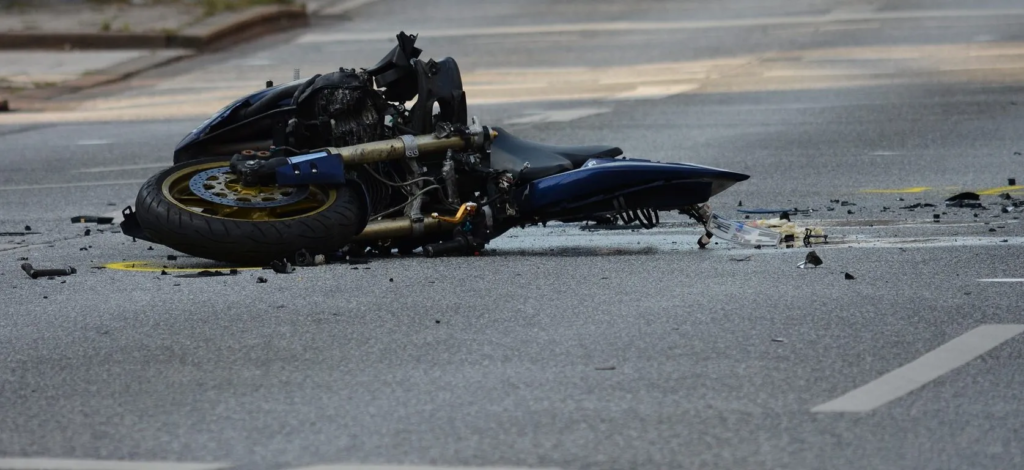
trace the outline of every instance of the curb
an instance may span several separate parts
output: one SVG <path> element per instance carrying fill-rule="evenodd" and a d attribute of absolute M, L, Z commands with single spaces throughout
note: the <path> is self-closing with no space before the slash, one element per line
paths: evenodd
<path fill-rule="evenodd" d="M 309 18 L 304 4 L 292 5 L 271 5 L 253 8 L 242 12 L 217 16 L 204 20 L 177 33 L 0 33 L 0 50 L 7 49 L 153 49 L 176 48 L 204 49 L 223 46 L 236 41 L 241 41 L 271 33 L 308 24 Z"/>

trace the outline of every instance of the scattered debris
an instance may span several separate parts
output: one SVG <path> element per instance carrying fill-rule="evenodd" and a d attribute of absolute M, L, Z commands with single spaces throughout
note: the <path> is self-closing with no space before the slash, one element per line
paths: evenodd
<path fill-rule="evenodd" d="M 851 274 L 847 272 L 845 273 L 844 274 L 844 278 L 847 280 L 854 280 L 857 278 Z"/>
<path fill-rule="evenodd" d="M 823 261 L 820 257 L 814 250 L 808 252 L 805 258 L 805 260 L 797 265 L 798 268 L 803 269 L 809 265 L 813 267 L 817 267 L 822 265 Z"/>
<path fill-rule="evenodd" d="M 389 278 L 389 282 L 394 282 L 394 279 L 393 278 Z"/>
<path fill-rule="evenodd" d="M 82 247 L 81 246 L 80 251 L 88 251 L 88 248 L 86 247 Z"/>
<path fill-rule="evenodd" d="M 742 201 L 743 200 L 739 200 L 737 206 L 737 207 L 741 207 L 743 206 Z"/>
<path fill-rule="evenodd" d="M 36 279 L 40 277 L 49 277 L 66 276 L 76 274 L 77 270 L 73 267 L 62 268 L 58 269 L 34 269 L 30 263 L 23 263 L 21 267 L 32 279 Z"/>
<path fill-rule="evenodd" d="M 945 200 L 945 207 L 967 208 L 980 209 L 984 210 L 986 209 L 980 201 L 980 195 L 973 192 L 964 192 L 951 196 Z"/>
<path fill-rule="evenodd" d="M 741 262 L 748 261 L 752 259 L 752 255 L 747 255 L 749 256 L 741 257 L 730 257 L 729 260 L 732 261 Z"/>
<path fill-rule="evenodd" d="M 270 263 L 270 267 L 275 273 L 282 274 L 288 274 L 294 272 L 294 267 L 286 260 L 279 261 L 273 261 Z"/>
<path fill-rule="evenodd" d="M 609 371 L 616 370 L 616 367 L 614 366 L 602 366 L 598 367 L 595 367 L 595 370 L 602 371 Z"/>
<path fill-rule="evenodd" d="M 33 230 L 32 229 L 31 226 L 27 225 L 23 227 L 25 232 L 29 232 Z"/>
<path fill-rule="evenodd" d="M 1016 186 L 1016 179 L 1014 178 L 1008 178 L 1008 186 Z"/>
<path fill-rule="evenodd" d="M 969 208 L 973 209 L 988 210 L 982 203 L 977 201 L 963 200 L 959 200 L 952 202 L 946 202 L 945 205 L 946 207 L 957 208 Z"/>
<path fill-rule="evenodd" d="M 113 224 L 113 217 L 99 216 L 80 216 L 72 217 L 71 220 L 72 223 L 85 223 L 108 224 Z"/>
<path fill-rule="evenodd" d="M 90 236 L 91 234 L 91 229 L 86 229 L 84 233 L 84 236 Z"/>
<path fill-rule="evenodd" d="M 439 324 L 442 322 L 439 320 L 435 320 L 435 324 Z"/>
<path fill-rule="evenodd" d="M 326 264 L 326 258 L 323 254 L 313 255 L 303 249 L 295 254 L 295 265 L 298 266 L 309 267 L 322 265 Z"/>
<path fill-rule="evenodd" d="M 165 270 L 161 270 L 160 275 L 169 275 L 169 273 Z"/>
<path fill-rule="evenodd" d="M 938 207 L 934 204 L 928 203 L 916 203 L 911 205 L 902 207 L 900 209 L 906 210 L 910 210 L 922 208 L 931 208 Z"/>
<path fill-rule="evenodd" d="M 736 211 L 744 214 L 758 214 L 762 215 L 766 214 L 787 213 L 791 212 L 799 214 L 806 213 L 810 212 L 810 209 L 805 209 L 803 210 L 795 208 L 789 209 L 743 209 Z"/>
<path fill-rule="evenodd" d="M 995 228 L 991 228 L 990 227 L 989 232 L 996 232 L 997 230 Z"/>
<path fill-rule="evenodd" d="M 840 204 L 840 206 L 846 207 L 847 206 L 856 206 L 857 204 L 847 201 L 841 201 Z"/>
<path fill-rule="evenodd" d="M 149 246 L 147 249 L 147 251 L 154 251 L 154 247 L 153 246 Z"/>
<path fill-rule="evenodd" d="M 852 210 L 848 210 L 847 213 L 848 215 L 852 215 L 856 213 Z"/>
<path fill-rule="evenodd" d="M 30 259 L 27 257 L 20 257 L 16 259 L 19 261 L 27 261 Z"/>
<path fill-rule="evenodd" d="M 771 341 L 774 342 L 781 343 L 785 343 L 786 341 L 785 339 L 781 338 L 772 338 Z"/>
<path fill-rule="evenodd" d="M 238 273 L 237 269 L 232 269 L 228 273 L 218 270 L 203 270 L 196 273 L 186 274 L 175 276 L 177 278 L 200 278 L 211 277 L 230 276 L 237 275 Z"/>
<path fill-rule="evenodd" d="M 178 259 L 179 258 L 175 255 L 167 255 L 166 259 L 170 261 L 174 261 Z"/>
<path fill-rule="evenodd" d="M 938 223 L 940 222 L 940 214 L 933 214 L 933 222 Z"/>
<path fill-rule="evenodd" d="M 781 243 L 794 243 L 799 240 L 806 246 L 816 243 L 827 243 L 827 238 L 822 229 L 809 227 L 801 228 L 795 223 L 780 217 L 781 218 L 753 220 L 743 224 L 752 228 L 766 229 L 782 235 Z M 780 243 L 776 240 L 775 245 Z M 761 241 L 771 241 L 769 240 L 758 240 Z"/>
<path fill-rule="evenodd" d="M 259 284 L 266 283 L 268 282 L 267 278 L 260 276 L 259 275 L 256 282 Z"/>

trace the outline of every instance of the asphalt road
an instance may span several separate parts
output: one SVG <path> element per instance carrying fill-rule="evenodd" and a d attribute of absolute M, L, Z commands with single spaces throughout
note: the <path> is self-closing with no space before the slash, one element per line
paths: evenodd
<path fill-rule="evenodd" d="M 1003 213 L 1000 192 L 1024 193 L 1007 179 L 1024 178 L 1024 48 L 1024 10 L 1011 1 L 723 1 L 421 1 L 379 0 L 341 17 L 319 19 L 313 27 L 179 63 L 121 84 L 62 99 L 63 112 L 0 116 L 0 232 L 20 232 L 28 225 L 36 234 L 0 237 L 0 468 L 212 468 L 283 469 L 322 464 L 455 467 L 616 468 L 1019 468 L 1023 458 L 1024 347 L 1021 282 L 988 282 L 1024 278 L 1024 231 L 1015 212 Z M 749 249 L 720 243 L 698 251 L 696 226 L 676 216 L 652 231 L 590 231 L 561 223 L 510 232 L 481 257 L 431 260 L 415 256 L 376 260 L 365 266 L 330 265 L 279 275 L 255 269 L 215 278 L 161 276 L 160 268 L 221 267 L 126 238 L 113 226 L 69 223 L 72 216 L 113 213 L 132 202 L 141 182 L 167 163 L 176 140 L 233 97 L 271 80 L 344 66 L 371 66 L 390 46 L 387 34 L 422 31 L 425 54 L 458 58 L 476 115 L 526 138 L 555 143 L 611 142 L 636 157 L 707 164 L 753 175 L 711 202 L 726 217 L 741 219 L 740 208 L 791 207 L 815 210 L 796 219 L 802 226 L 823 227 L 833 243 L 815 247 L 825 264 L 816 269 L 797 269 L 808 249 Z M 78 275 L 32 281 L 19 269 L 23 257 L 38 267 L 76 266 Z M 964 190 L 981 191 L 987 210 L 945 209 L 942 199 Z M 935 203 L 938 208 L 899 209 L 913 203 Z M 167 462 L 207 463 L 211 466 L 173 466 Z"/>

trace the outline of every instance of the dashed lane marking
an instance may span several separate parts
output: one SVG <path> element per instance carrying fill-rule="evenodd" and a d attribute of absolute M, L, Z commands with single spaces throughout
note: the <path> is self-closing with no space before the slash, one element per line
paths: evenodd
<path fill-rule="evenodd" d="M 1024 331 L 1024 325 L 994 324 L 980 326 L 926 354 L 918 359 L 836 399 L 812 408 L 811 412 L 868 412 L 903 396 L 974 359 Z"/>
<path fill-rule="evenodd" d="M 420 466 L 414 465 L 410 466 L 404 465 L 374 465 L 352 464 L 326 464 L 295 468 L 288 470 L 529 470 L 525 467 L 475 467 L 453 466 Z M 553 468 L 541 469 L 531 468 L 530 470 L 558 470 Z"/>
<path fill-rule="evenodd" d="M 198 463 L 176 462 L 136 461 L 100 460 L 80 459 L 36 458 L 0 458 L 0 470 L 212 470 L 226 468 L 232 465 L 225 463 Z"/>
<path fill-rule="evenodd" d="M 230 269 L 245 270 L 260 270 L 264 268 L 260 267 L 208 267 L 177 268 L 163 267 L 167 264 L 160 265 L 153 261 L 143 260 L 145 261 L 129 261 L 110 263 L 103 265 L 104 268 L 115 270 L 142 272 L 159 272 L 163 271 L 172 272 L 198 272 L 206 270 L 226 270 Z"/>
<path fill-rule="evenodd" d="M 1024 189 L 1024 186 L 1015 185 L 1013 186 L 1006 186 L 993 188 L 977 191 L 977 194 L 982 195 L 997 195 L 1002 193 L 1016 191 Z"/>
<path fill-rule="evenodd" d="M 50 184 L 35 185 L 13 186 L 0 187 L 0 191 L 24 190 L 41 189 L 96 186 L 130 184 L 140 184 L 145 182 L 145 180 L 121 180 L 117 181 L 109 181 L 87 182 L 72 183 Z"/>
<path fill-rule="evenodd" d="M 909 187 L 911 188 L 893 189 L 864 189 L 859 192 L 866 193 L 894 194 L 911 193 L 919 193 L 933 189 L 934 188 L 928 187 Z"/>
<path fill-rule="evenodd" d="M 526 124 L 543 123 L 566 122 L 609 112 L 612 108 L 577 108 L 573 109 L 549 111 L 530 115 L 506 121 L 506 124 Z"/>
<path fill-rule="evenodd" d="M 170 167 L 171 165 L 167 163 L 152 163 L 148 164 L 127 165 L 119 166 L 105 167 L 89 168 L 74 171 L 77 173 L 89 173 L 106 172 L 123 171 L 141 169 L 161 169 Z"/>

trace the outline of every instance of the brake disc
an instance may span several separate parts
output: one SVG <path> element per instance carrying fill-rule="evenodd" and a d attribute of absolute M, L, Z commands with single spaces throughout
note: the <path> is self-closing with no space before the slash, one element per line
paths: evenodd
<path fill-rule="evenodd" d="M 269 186 L 245 187 L 241 185 L 238 176 L 230 172 L 230 167 L 220 167 L 201 172 L 192 177 L 189 184 L 191 191 L 196 195 L 205 200 L 226 206 L 252 208 L 262 208 L 283 206 L 297 202 L 308 196 L 310 190 L 308 185 L 292 187 L 286 186 Z"/>

